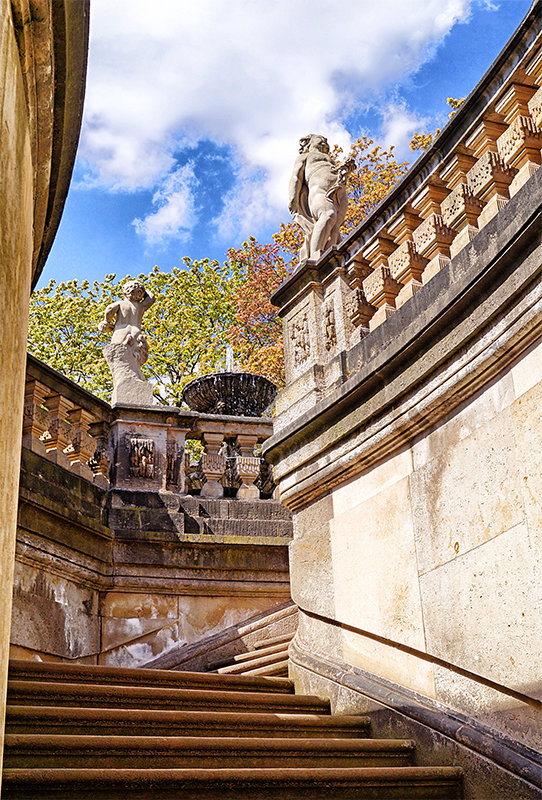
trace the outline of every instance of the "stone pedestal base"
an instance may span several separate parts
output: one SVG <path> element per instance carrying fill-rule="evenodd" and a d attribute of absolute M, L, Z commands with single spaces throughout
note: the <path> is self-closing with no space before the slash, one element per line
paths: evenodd
<path fill-rule="evenodd" d="M 439 254 L 432 258 L 429 262 L 427 266 L 422 275 L 422 283 L 425 284 L 447 264 L 450 262 L 450 258 L 447 255 Z"/>
<path fill-rule="evenodd" d="M 386 303 L 386 304 L 380 307 L 369 321 L 369 328 L 371 332 L 373 330 L 381 324 L 387 319 L 395 312 L 396 308 L 390 304 Z"/>
<path fill-rule="evenodd" d="M 244 500 L 260 500 L 260 495 L 258 487 L 253 484 L 242 484 L 239 488 L 237 492 L 237 499 Z"/>
<path fill-rule="evenodd" d="M 483 227 L 505 206 L 508 201 L 506 196 L 497 194 L 490 199 L 482 211 L 478 219 L 478 226 L 480 230 Z"/>
<path fill-rule="evenodd" d="M 539 168 L 539 164 L 529 161 L 522 167 L 514 178 L 509 188 L 510 197 L 514 196 L 538 169 Z"/>
<path fill-rule="evenodd" d="M 420 281 L 413 279 L 406 284 L 400 291 L 395 300 L 395 305 L 397 309 L 401 307 L 405 302 L 412 298 L 422 285 Z"/>
<path fill-rule="evenodd" d="M 142 406 L 153 406 L 153 392 L 152 385 L 146 381 L 132 352 L 125 344 L 110 344 L 105 346 L 103 352 L 113 377 L 113 391 L 111 401 L 112 405 L 119 404 L 126 404 Z"/>
<path fill-rule="evenodd" d="M 468 244 L 472 241 L 479 231 L 477 227 L 469 224 L 459 232 L 450 245 L 450 254 L 452 258 Z"/>

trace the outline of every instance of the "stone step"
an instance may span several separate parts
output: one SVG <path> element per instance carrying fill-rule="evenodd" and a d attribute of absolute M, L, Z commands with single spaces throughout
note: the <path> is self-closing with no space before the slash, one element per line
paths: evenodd
<path fill-rule="evenodd" d="M 105 771 L 101 769 L 8 769 L 4 771 L 2 800 L 44 800 L 76 797 L 80 800 L 148 800 L 168 800 L 181 797 L 185 800 L 279 800 L 298 800 L 304 798 L 334 800 L 411 800 L 459 800 L 461 793 L 461 770 L 454 767 L 394 767 L 366 768 L 221 769 L 113 769 Z"/>
<path fill-rule="evenodd" d="M 289 643 L 293 639 L 294 633 L 288 633 L 280 636 L 276 636 L 268 639 L 259 640 L 255 642 L 253 646 L 256 650 L 267 646 L 285 642 Z"/>
<path fill-rule="evenodd" d="M 247 660 L 240 663 L 236 663 L 225 666 L 218 669 L 218 673 L 222 675 L 231 674 L 242 674 L 248 671 L 284 660 L 285 656 L 285 650 L 281 650 L 278 652 L 264 656 L 260 656 L 256 654 L 250 659 Z"/>
<path fill-rule="evenodd" d="M 285 660 L 274 663 L 275 664 L 268 665 L 253 669 L 249 669 L 243 672 L 244 675 L 251 676 L 288 676 L 288 659 L 286 658 Z"/>
<path fill-rule="evenodd" d="M 19 705 L 120 707 L 127 708 L 171 708 L 187 710 L 228 711 L 234 710 L 243 711 L 286 713 L 313 712 L 324 713 L 329 710 L 329 701 L 322 698 L 278 693 L 161 688 L 102 684 L 86 684 L 23 680 L 9 680 L 8 685 L 8 702 Z"/>
<path fill-rule="evenodd" d="M 56 681 L 72 683 L 87 683 L 135 685 L 169 688 L 212 689 L 235 691 L 255 691 L 293 693 L 293 682 L 281 678 L 263 679 L 240 679 L 233 676 L 221 676 L 212 673 L 190 672 L 176 672 L 168 670 L 114 667 L 63 663 L 48 663 L 17 660 L 10 660 L 10 679 L 21 680 L 34 680 L 38 678 L 49 682 Z"/>
<path fill-rule="evenodd" d="M 265 647 L 263 647 L 257 650 L 255 649 L 234 656 L 233 661 L 236 662 L 240 662 L 252 659 L 256 657 L 263 656 L 275 653 L 287 653 L 288 649 L 288 642 L 287 642 Z"/>
<path fill-rule="evenodd" d="M 163 735 L 246 737 L 297 738 L 353 738 L 366 737 L 370 723 L 366 716 L 336 716 L 316 714 L 251 713 L 229 712 L 162 710 L 116 708 L 80 708 L 74 707 L 20 706 L 8 704 L 6 716 L 6 733 L 58 734 Z"/>
<path fill-rule="evenodd" d="M 154 737 L 145 736 L 10 734 L 5 737 L 4 768 L 86 768 L 90 764 L 99 764 L 103 769 L 120 768 L 174 769 L 185 768 L 231 768 L 316 767 L 407 766 L 413 764 L 414 742 L 409 740 L 383 740 L 365 739 L 325 740 L 321 739 L 197 737 L 182 736 Z"/>

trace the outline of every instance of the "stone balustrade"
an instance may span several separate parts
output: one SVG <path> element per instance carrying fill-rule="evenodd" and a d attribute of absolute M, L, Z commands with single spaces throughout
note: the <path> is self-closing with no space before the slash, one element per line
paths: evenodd
<path fill-rule="evenodd" d="M 304 261 L 272 297 L 283 320 L 286 363 L 286 387 L 277 400 L 277 426 L 286 425 L 347 378 L 345 354 L 410 301 L 416 293 L 475 240 L 477 235 L 537 171 L 542 161 L 542 57 L 538 33 L 533 31 L 528 39 L 508 45 L 492 73 L 487 75 L 469 96 L 431 146 L 389 194 L 382 204 L 339 245 L 328 250 L 316 261 Z"/>
<path fill-rule="evenodd" d="M 226 496 L 246 500 L 272 497 L 274 490 L 270 469 L 258 453 L 262 443 L 272 434 L 272 421 L 267 418 L 241 417 L 202 413 L 161 406 L 146 409 L 127 406 L 110 406 L 32 356 L 28 356 L 23 429 L 23 446 L 103 488 L 197 494 L 213 498 Z M 186 451 L 186 440 L 199 441 L 204 451 L 198 462 L 192 463 Z"/>

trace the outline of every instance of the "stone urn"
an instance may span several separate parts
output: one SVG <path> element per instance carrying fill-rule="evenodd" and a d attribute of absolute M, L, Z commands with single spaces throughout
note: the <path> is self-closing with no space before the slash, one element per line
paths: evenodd
<path fill-rule="evenodd" d="M 184 389 L 182 397 L 191 410 L 205 413 L 238 416 L 244 416 L 257 417 L 262 415 L 275 399 L 277 392 L 277 388 L 271 381 L 264 377 L 244 372 L 223 372 L 204 376 L 190 382 Z"/>

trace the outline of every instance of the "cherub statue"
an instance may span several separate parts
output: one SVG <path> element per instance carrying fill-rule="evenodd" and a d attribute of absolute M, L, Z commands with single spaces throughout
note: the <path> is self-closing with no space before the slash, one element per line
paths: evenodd
<path fill-rule="evenodd" d="M 148 342 L 142 332 L 142 315 L 155 303 L 155 298 L 151 292 L 145 289 L 141 282 L 136 280 L 127 282 L 123 289 L 124 299 L 112 303 L 105 309 L 104 318 L 98 325 L 100 332 L 112 332 L 111 342 L 104 349 L 104 355 L 111 370 L 113 381 L 112 403 L 129 403 L 139 405 L 152 405 L 152 386 L 145 378 L 139 367 L 147 361 L 149 354 Z"/>
<path fill-rule="evenodd" d="M 296 223 L 300 225 L 304 233 L 304 242 L 300 252 L 300 262 L 309 259 L 317 259 L 326 249 L 340 241 L 339 230 L 345 218 L 348 201 L 345 183 L 348 173 L 354 169 L 355 165 L 354 159 L 350 158 L 338 166 L 330 155 L 329 145 L 325 137 L 318 135 L 309 135 L 300 139 L 300 154 L 295 162 L 289 188 L 289 209 Z"/>
<path fill-rule="evenodd" d="M 123 288 L 124 300 L 115 301 L 105 309 L 104 318 L 98 325 L 100 332 L 112 332 L 111 344 L 121 344 L 130 348 L 139 367 L 147 361 L 149 353 L 148 343 L 141 330 L 143 314 L 154 304 L 155 298 L 150 291 L 145 290 L 144 286 L 139 281 L 135 280 L 127 282 Z"/>

